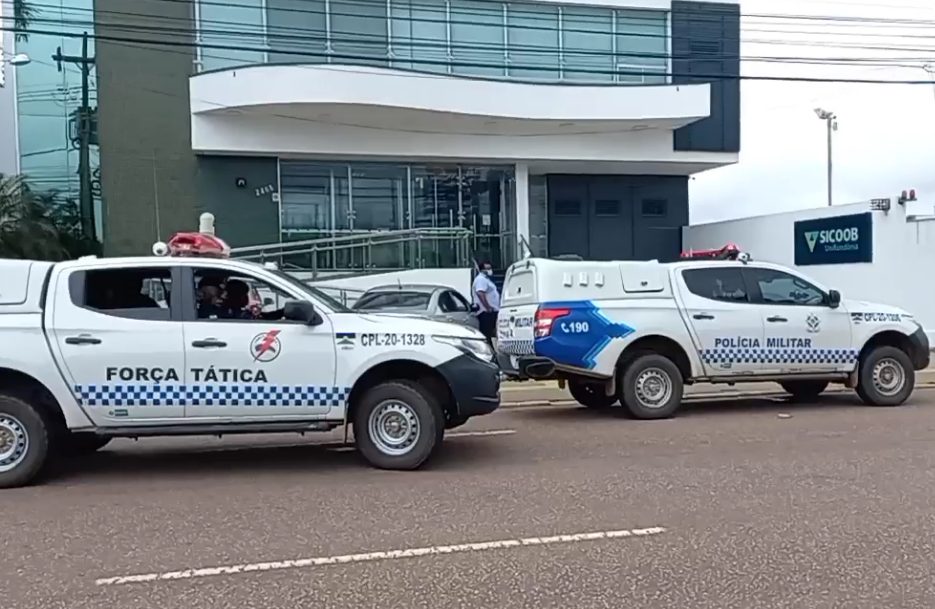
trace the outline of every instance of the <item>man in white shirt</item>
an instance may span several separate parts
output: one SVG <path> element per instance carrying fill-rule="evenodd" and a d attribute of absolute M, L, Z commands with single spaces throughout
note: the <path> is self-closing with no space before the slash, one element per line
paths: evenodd
<path fill-rule="evenodd" d="M 492 268 L 489 262 L 483 262 L 481 266 L 481 271 L 474 280 L 472 290 L 473 302 L 478 308 L 478 321 L 480 330 L 493 346 L 496 335 L 497 316 L 500 306 L 500 294 L 491 277 L 492 273 Z"/>

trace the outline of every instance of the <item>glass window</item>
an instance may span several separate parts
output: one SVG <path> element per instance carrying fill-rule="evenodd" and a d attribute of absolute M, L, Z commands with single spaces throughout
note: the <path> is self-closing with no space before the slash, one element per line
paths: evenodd
<path fill-rule="evenodd" d="M 509 74 L 511 78 L 535 80 L 556 80 L 560 79 L 559 26 L 558 7 L 518 3 L 510 3 L 508 7 L 507 19 L 508 29 Z"/>
<path fill-rule="evenodd" d="M 351 246 L 319 252 L 316 264 L 319 270 L 359 268 L 364 264 L 368 268 L 445 267 L 458 266 L 471 251 L 502 266 L 509 264 L 514 256 L 512 216 L 515 212 L 513 168 L 451 165 L 424 166 L 389 163 L 335 163 L 280 160 L 280 176 L 282 237 L 285 242 L 334 236 L 343 237 L 377 231 L 427 228 L 463 228 L 466 232 L 462 235 L 448 233 L 438 237 L 375 244 L 371 247 Z M 284 255 L 283 263 L 311 269 L 314 256 L 310 253 Z"/>
<path fill-rule="evenodd" d="M 614 75 L 613 48 L 613 10 L 587 7 L 562 7 L 562 23 L 564 70 L 564 79 L 574 81 L 612 82 Z"/>
<path fill-rule="evenodd" d="M 331 43 L 334 62 L 386 66 L 388 61 L 388 47 L 387 4 L 385 0 L 330 0 Z"/>
<path fill-rule="evenodd" d="M 488 76 L 505 76 L 504 32 L 503 4 L 485 1 L 469 0 L 450 0 L 452 74 Z"/>
<path fill-rule="evenodd" d="M 667 14 L 661 11 L 618 10 L 616 14 L 617 26 L 616 67 L 619 82 L 651 84 L 665 83 L 668 64 Z"/>
<path fill-rule="evenodd" d="M 262 321 L 281 320 L 284 305 L 295 297 L 268 283 L 248 274 L 224 271 L 214 268 L 198 268 L 193 271 L 196 313 L 199 320 L 248 321 Z"/>
<path fill-rule="evenodd" d="M 744 271 L 748 278 L 755 282 L 760 291 L 762 304 L 813 306 L 822 306 L 825 302 L 825 293 L 804 280 L 787 273 L 770 269 L 754 268 L 749 268 Z"/>
<path fill-rule="evenodd" d="M 427 309 L 430 301 L 430 293 L 423 292 L 393 290 L 389 291 L 369 292 L 363 295 L 354 305 L 354 309 L 368 311 L 383 309 L 398 309 L 421 310 Z"/>
<path fill-rule="evenodd" d="M 80 57 L 82 50 L 81 32 L 89 32 L 88 51 L 90 57 L 96 56 L 93 20 L 76 19 L 76 14 L 91 15 L 94 7 L 92 0 L 67 0 L 63 2 L 33 2 L 29 4 L 34 10 L 35 28 L 62 33 L 54 36 L 31 32 L 27 40 L 16 41 L 16 50 L 33 58 L 32 63 L 14 68 L 8 65 L 6 70 L 16 70 L 16 108 L 19 124 L 19 148 L 21 173 L 25 175 L 33 189 L 49 192 L 63 211 L 69 208 L 77 209 L 80 197 L 79 174 L 79 153 L 77 136 L 78 114 L 81 103 L 81 72 L 78 66 L 65 64 L 61 73 L 50 59 L 59 46 L 63 54 Z M 96 236 L 101 239 L 104 227 L 101 194 L 98 134 L 95 129 L 91 136 L 90 155 Z M 97 100 L 97 69 L 92 63 L 89 81 L 89 93 L 92 118 L 96 116 Z M 7 138 L 10 134 L 2 133 L 0 138 Z M 3 1 L 4 8 L 13 5 Z"/>
<path fill-rule="evenodd" d="M 439 307 L 443 313 L 466 313 L 470 311 L 470 307 L 465 299 L 459 294 L 450 290 L 445 290 L 439 296 Z"/>
<path fill-rule="evenodd" d="M 267 22 L 269 45 L 269 61 L 275 63 L 322 63 L 326 61 L 327 41 L 326 4 L 325 0 L 266 0 Z"/>
<path fill-rule="evenodd" d="M 314 164 L 293 162 L 281 164 L 281 182 L 282 230 L 291 233 L 302 233 L 300 238 L 307 239 L 320 236 L 334 227 L 332 204 L 332 167 Z"/>
<path fill-rule="evenodd" d="M 200 50 L 200 57 L 203 70 L 218 70 L 242 65 L 263 63 L 265 53 L 261 50 L 265 45 L 263 0 L 227 0 L 223 2 L 207 1 L 199 4 L 199 24 L 202 46 Z M 215 45 L 223 48 L 211 48 Z"/>
<path fill-rule="evenodd" d="M 704 298 L 719 301 L 744 303 L 748 302 L 748 296 L 740 268 L 703 268 L 685 270 L 682 275 L 687 287 L 692 294 Z"/>
<path fill-rule="evenodd" d="M 70 293 L 73 303 L 77 306 L 113 316 L 135 319 L 161 321 L 169 321 L 171 317 L 169 302 L 171 302 L 171 270 L 167 267 L 103 269 L 73 273 L 69 280 Z"/>
<path fill-rule="evenodd" d="M 442 73 L 448 73 L 448 42 L 446 8 L 445 2 L 432 0 L 392 0 L 391 47 L 392 59 L 391 66 L 400 68 Z"/>

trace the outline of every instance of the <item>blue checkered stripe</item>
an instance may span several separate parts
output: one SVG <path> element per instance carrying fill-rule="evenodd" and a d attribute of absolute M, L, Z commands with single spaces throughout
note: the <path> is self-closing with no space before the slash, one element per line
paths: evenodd
<path fill-rule="evenodd" d="M 267 407 L 338 407 L 344 405 L 350 392 L 350 388 L 296 385 L 246 384 L 201 384 L 188 386 L 183 385 L 133 384 L 107 384 L 103 385 L 79 385 L 75 387 L 81 405 L 91 407 L 166 406 L 190 405 L 194 406 Z"/>
<path fill-rule="evenodd" d="M 701 351 L 702 360 L 710 364 L 804 364 L 851 364 L 857 362 L 859 351 L 849 349 L 795 348 L 722 348 L 720 349 L 705 349 Z"/>
<path fill-rule="evenodd" d="M 535 355 L 534 340 L 508 339 L 498 339 L 497 344 L 497 350 L 501 353 L 509 355 Z"/>

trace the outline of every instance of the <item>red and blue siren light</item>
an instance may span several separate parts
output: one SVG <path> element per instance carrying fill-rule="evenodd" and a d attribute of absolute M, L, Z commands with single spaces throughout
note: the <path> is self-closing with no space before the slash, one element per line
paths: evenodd
<path fill-rule="evenodd" d="M 693 250 L 683 251 L 680 257 L 683 259 L 702 259 L 725 260 L 737 260 L 741 252 L 738 246 L 732 243 L 729 243 L 721 248 L 704 250 Z"/>
<path fill-rule="evenodd" d="M 230 258 L 230 247 L 222 240 L 214 235 L 196 232 L 176 232 L 167 243 L 169 256 L 174 257 Z"/>

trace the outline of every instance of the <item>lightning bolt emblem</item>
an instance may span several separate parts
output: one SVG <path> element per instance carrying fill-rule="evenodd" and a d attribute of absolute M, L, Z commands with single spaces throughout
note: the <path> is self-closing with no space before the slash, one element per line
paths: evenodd
<path fill-rule="evenodd" d="M 270 330 L 265 336 L 262 342 L 258 343 L 255 348 L 255 352 L 254 361 L 258 361 L 259 357 L 272 349 L 277 337 L 280 332 L 279 330 Z"/>

